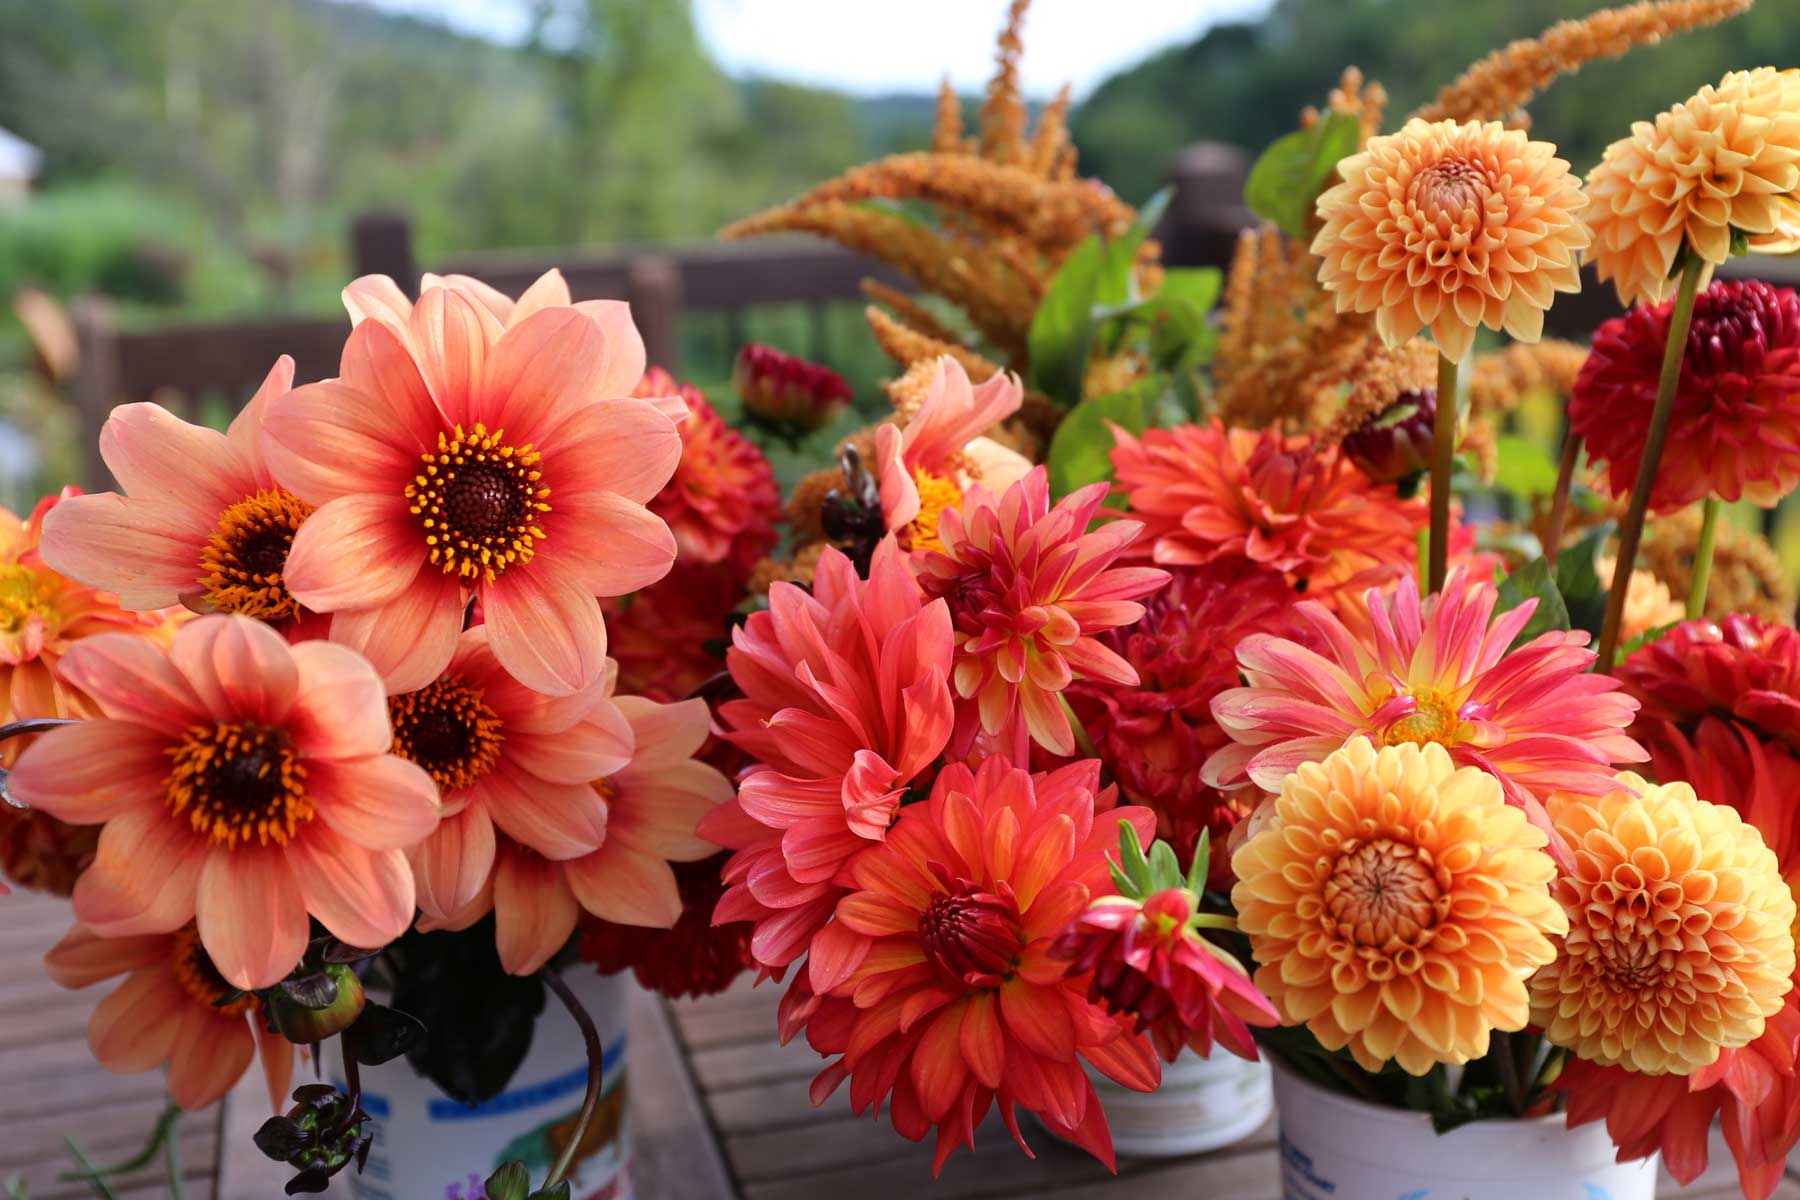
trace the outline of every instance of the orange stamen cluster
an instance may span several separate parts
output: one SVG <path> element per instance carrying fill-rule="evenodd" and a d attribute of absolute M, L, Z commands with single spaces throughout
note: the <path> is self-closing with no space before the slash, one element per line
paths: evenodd
<path fill-rule="evenodd" d="M 306 772 L 282 731 L 251 723 L 220 722 L 214 725 L 193 725 L 181 741 L 167 750 L 174 764 L 163 785 L 170 810 L 177 815 L 186 813 L 193 830 L 230 849 L 241 843 L 285 845 L 301 826 L 311 821 L 316 813 L 306 791 Z"/>
<path fill-rule="evenodd" d="M 517 448 L 504 442 L 504 430 L 489 431 L 479 422 L 467 433 L 461 425 L 439 435 L 437 448 L 422 455 L 422 470 L 403 492 L 425 532 L 430 561 L 447 574 L 492 582 L 510 566 L 532 560 L 536 543 L 547 535 L 537 523 L 549 509 L 550 488 L 541 485 L 540 456 L 529 443 Z"/>
<path fill-rule="evenodd" d="M 296 620 L 303 611 L 284 586 L 283 572 L 294 534 L 314 508 L 281 488 L 267 488 L 246 497 L 225 510 L 201 555 L 200 583 L 204 599 L 212 610 L 237 613 L 267 621 Z"/>
<path fill-rule="evenodd" d="M 946 510 L 960 508 L 963 501 L 963 493 L 953 480 L 914 466 L 912 473 L 920 498 L 920 508 L 918 514 L 901 533 L 900 541 L 910 550 L 944 552 L 945 547 L 938 534 L 938 528 L 942 515 Z"/>
<path fill-rule="evenodd" d="M 238 1016 L 252 1010 L 258 1004 L 254 995 L 245 992 L 229 1002 L 220 1003 L 240 991 L 222 976 L 202 945 L 195 925 L 189 924 L 173 935 L 171 968 L 177 981 L 188 994 L 200 1003 L 218 1010 L 223 1016 Z"/>
<path fill-rule="evenodd" d="M 0 565 L 0 632 L 14 634 L 21 632 L 34 617 L 50 620 L 56 614 L 50 583 L 38 572 L 21 564 Z"/>
<path fill-rule="evenodd" d="M 414 692 L 390 697 L 389 708 L 394 740 L 392 751 L 428 771 L 444 796 L 467 788 L 496 765 L 504 739 L 504 723 L 485 701 L 483 690 L 449 674 Z"/>

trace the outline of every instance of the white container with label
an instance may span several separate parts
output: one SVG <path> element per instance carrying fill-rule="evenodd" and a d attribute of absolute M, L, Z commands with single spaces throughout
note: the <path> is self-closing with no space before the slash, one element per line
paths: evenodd
<path fill-rule="evenodd" d="M 1163 1064 L 1161 1085 L 1149 1094 L 1122 1087 L 1089 1066 L 1088 1074 L 1104 1107 L 1117 1154 L 1132 1157 L 1171 1157 L 1217 1149 L 1248 1137 L 1266 1122 L 1274 1106 L 1269 1067 L 1263 1061 L 1247 1061 L 1217 1047 L 1209 1059 L 1185 1049 L 1175 1062 Z"/>

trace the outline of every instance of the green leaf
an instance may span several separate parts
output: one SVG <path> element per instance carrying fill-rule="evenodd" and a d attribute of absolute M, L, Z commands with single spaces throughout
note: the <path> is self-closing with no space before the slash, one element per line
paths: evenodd
<path fill-rule="evenodd" d="M 1496 438 L 1498 465 L 1495 480 L 1496 485 L 1521 497 L 1553 494 L 1558 478 L 1558 464 L 1542 446 L 1532 440 L 1507 433 Z"/>
<path fill-rule="evenodd" d="M 1188 889 L 1197 893 L 1203 891 L 1209 875 L 1211 846 L 1210 834 L 1203 830 L 1197 840 L 1194 848 L 1192 862 L 1186 881 Z"/>
<path fill-rule="evenodd" d="M 1271 221 L 1291 237 L 1304 239 L 1318 196 L 1330 182 L 1341 159 L 1356 152 L 1361 136 L 1360 119 L 1345 113 L 1330 113 L 1310 128 L 1289 133 L 1269 146 L 1252 167 L 1245 188 L 1245 203 L 1254 214 Z"/>
<path fill-rule="evenodd" d="M 1135 830 L 1130 821 L 1120 821 L 1120 864 L 1132 889 L 1123 891 L 1122 894 L 1141 898 L 1149 893 L 1152 881 L 1151 870 Z"/>
<path fill-rule="evenodd" d="M 1094 327 L 1092 313 L 1098 293 L 1098 280 L 1104 259 L 1104 248 L 1097 235 L 1085 240 L 1064 259 L 1035 311 L 1028 333 L 1028 350 L 1032 386 L 1065 406 L 1078 402 Z"/>
<path fill-rule="evenodd" d="M 1052 495 L 1060 497 L 1084 485 L 1111 479 L 1113 470 L 1110 454 L 1116 441 L 1107 423 L 1114 423 L 1138 435 L 1146 429 L 1152 400 L 1168 385 L 1166 380 L 1152 379 L 1126 390 L 1084 400 L 1067 414 L 1057 428 L 1046 460 Z"/>
<path fill-rule="evenodd" d="M 483 1187 L 488 1200 L 525 1200 L 530 1188 L 530 1173 L 522 1162 L 512 1161 L 504 1164 L 487 1178 Z"/>
<path fill-rule="evenodd" d="M 1131 302 L 1140 298 L 1134 294 L 1135 267 L 1138 251 L 1165 211 L 1172 194 L 1172 188 L 1165 187 L 1153 195 L 1140 209 L 1136 220 L 1127 232 L 1115 240 L 1105 242 L 1102 266 L 1098 276 L 1094 301 L 1095 305 L 1117 305 Z"/>
<path fill-rule="evenodd" d="M 1185 301 L 1203 313 L 1208 313 L 1215 307 L 1222 290 L 1223 277 L 1220 269 L 1215 267 L 1197 268 L 1171 268 L 1166 270 L 1156 298 Z"/>
<path fill-rule="evenodd" d="M 1555 573 L 1555 580 L 1569 616 L 1570 628 L 1584 629 L 1596 637 L 1603 622 L 1608 593 L 1599 576 L 1596 564 L 1614 531 L 1614 522 L 1608 521 L 1591 528 L 1580 540 L 1559 552 Z"/>
<path fill-rule="evenodd" d="M 1570 627 L 1567 607 L 1545 560 L 1540 557 L 1509 573 L 1500 583 L 1496 614 L 1508 612 L 1529 600 L 1536 599 L 1539 603 L 1530 620 L 1513 641 L 1513 647 L 1519 646 L 1548 630 L 1566 630 Z"/>
<path fill-rule="evenodd" d="M 1159 891 L 1183 887 L 1184 881 L 1174 850 L 1165 840 L 1155 840 L 1148 856 L 1153 891 Z"/>
<path fill-rule="evenodd" d="M 1619 660 L 1627 658 L 1638 650 L 1660 640 L 1682 622 L 1671 622 L 1650 628 L 1622 645 L 1617 652 Z"/>

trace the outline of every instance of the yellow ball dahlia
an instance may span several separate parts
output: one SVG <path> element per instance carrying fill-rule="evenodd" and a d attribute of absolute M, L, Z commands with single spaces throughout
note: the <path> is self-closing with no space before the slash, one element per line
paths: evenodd
<path fill-rule="evenodd" d="M 1549 892 L 1557 873 L 1543 832 L 1530 825 L 1522 810 L 1507 804 L 1498 780 L 1476 767 L 1457 768 L 1442 745 L 1405 743 L 1380 749 L 1359 737 L 1321 762 L 1304 764 L 1284 781 L 1272 815 L 1233 855 L 1233 900 L 1259 965 L 1254 979 L 1289 1024 L 1304 1023 L 1327 1049 L 1349 1048 L 1361 1066 L 1373 1072 L 1390 1060 L 1416 1076 L 1438 1063 L 1463 1063 L 1487 1053 L 1490 1031 L 1523 1029 L 1530 1014 L 1526 980 L 1556 954 L 1550 936 L 1564 933 L 1568 923 Z"/>
<path fill-rule="evenodd" d="M 1747 234 L 1750 249 L 1783 254 L 1800 248 L 1800 84 L 1800 70 L 1766 67 L 1735 72 L 1649 122 L 1634 122 L 1630 136 L 1613 143 L 1588 177 L 1586 220 L 1594 235 L 1588 254 L 1601 281 L 1611 280 L 1625 305 L 1663 300 L 1676 286 L 1671 274 L 1683 242 L 1708 263 L 1717 265 L 1730 256 L 1733 229 Z"/>
<path fill-rule="evenodd" d="M 1334 295 L 1338 312 L 1372 313 L 1386 345 L 1394 348 L 1426 326 L 1445 357 L 1459 362 L 1466 356 L 1478 325 L 1505 330 L 1519 341 L 1536 341 L 1555 293 L 1579 291 L 1579 254 L 1590 238 L 1578 214 L 1586 202 L 1567 162 L 1555 156 L 1555 147 L 1495 123 L 1413 120 L 1395 134 L 1370 138 L 1363 151 L 1340 162 L 1341 181 L 1320 195 L 1317 210 L 1322 225 L 1310 248 L 1323 259 L 1318 281 Z"/>
<path fill-rule="evenodd" d="M 1554 797 L 1551 816 L 1574 851 L 1575 869 L 1556 883 L 1555 894 L 1570 921 L 1557 958 L 1530 980 L 1533 1023 L 1543 1026 L 1549 1039 L 1600 1065 L 1619 1065 L 1640 1073 L 1685 1075 L 1714 1062 L 1722 1049 L 1744 1046 L 1763 1034 L 1766 1020 L 1781 1009 L 1795 968 L 1795 901 L 1760 833 L 1727 805 L 1701 801 L 1688 783 L 1653 784 L 1628 771 L 1617 776 L 1619 788 L 1603 797 Z"/>

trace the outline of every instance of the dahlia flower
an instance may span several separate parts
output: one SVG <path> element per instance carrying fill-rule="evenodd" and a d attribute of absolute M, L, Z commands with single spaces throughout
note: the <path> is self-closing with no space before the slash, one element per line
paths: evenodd
<path fill-rule="evenodd" d="M 927 801 L 907 807 L 884 841 L 846 867 L 853 890 L 837 904 L 836 918 L 816 944 L 805 976 L 819 1001 L 806 1026 L 809 1045 L 834 1059 L 813 1082 L 815 1104 L 849 1078 L 852 1108 L 860 1114 L 887 1101 L 895 1130 L 915 1142 L 937 1127 L 934 1175 L 958 1145 L 973 1145 L 973 1132 L 994 1104 L 1023 1149 L 1015 1108 L 1033 1110 L 1050 1130 L 1113 1165 L 1112 1146 L 1104 1114 L 1080 1059 L 1135 1091 L 1153 1090 L 1161 1072 L 1149 1043 L 1085 999 L 1089 981 L 1050 953 L 1055 937 L 1108 886 L 1107 848 L 1118 844 L 1120 823 L 1128 821 L 1141 839 L 1149 837 L 1153 819 L 1141 808 L 1112 809 L 1091 759 L 1036 778 L 998 756 L 985 759 L 977 772 L 959 763 L 942 770 Z"/>
<path fill-rule="evenodd" d="M 910 783 L 937 760 L 952 730 L 953 710 L 949 682 L 953 649 L 949 611 L 943 601 L 925 601 L 903 555 L 890 537 L 876 549 L 867 581 L 859 579 L 848 558 L 831 548 L 820 556 L 811 593 L 790 583 L 771 586 L 768 611 L 753 613 L 735 632 L 726 662 L 742 697 L 720 704 L 717 719 L 726 739 L 758 761 L 741 778 L 735 802 L 709 814 L 700 834 L 737 852 L 723 871 L 728 888 L 714 920 L 755 922 L 753 953 L 761 966 L 777 971 L 802 955 L 843 892 L 833 879 L 855 853 L 884 839 Z"/>
<path fill-rule="evenodd" d="M 651 366 L 632 394 L 640 398 L 679 396 L 687 411 L 679 427 L 682 455 L 672 478 L 648 503 L 649 510 L 666 521 L 674 537 L 679 560 L 685 565 L 720 564 L 739 585 L 747 580 L 756 563 L 777 545 L 776 521 L 782 516 L 782 500 L 771 464 L 761 450 L 726 423 L 692 384 L 677 384 L 665 370 Z"/>
<path fill-rule="evenodd" d="M 1343 454 L 1374 483 L 1396 483 L 1418 477 L 1429 469 L 1434 452 L 1434 431 L 1436 411 L 1436 390 L 1427 388 L 1402 392 L 1386 408 L 1372 416 L 1345 436 L 1340 443 Z"/>
<path fill-rule="evenodd" d="M 190 1113 L 212 1106 L 234 1086 L 259 1054 L 272 1108 L 279 1110 L 285 1101 L 293 1070 L 294 1048 L 283 1036 L 267 1029 L 258 999 L 250 994 L 234 996 L 238 989 L 214 966 L 191 923 L 169 932 L 106 938 L 77 923 L 44 957 L 48 975 L 61 987 L 75 990 L 124 975 L 124 981 L 95 1007 L 86 1029 L 90 1050 L 103 1067 L 117 1073 L 137 1073 L 166 1065 L 169 1098 Z"/>
<path fill-rule="evenodd" d="M 1710 496 L 1729 502 L 1746 499 L 1770 507 L 1800 483 L 1800 295 L 1756 281 L 1715 282 L 1696 298 L 1665 448 L 1650 497 L 1651 512 L 1670 513 Z M 1637 308 L 1600 326 L 1570 398 L 1571 432 L 1582 437 L 1591 457 L 1606 464 L 1606 483 L 1616 497 L 1628 496 L 1634 484 L 1650 422 L 1673 305 L 1673 300 Z"/>
<path fill-rule="evenodd" d="M 1634 122 L 1630 136 L 1613 143 L 1587 178 L 1588 208 L 1582 213 L 1594 237 L 1588 252 L 1601 282 L 1612 281 L 1624 306 L 1661 300 L 1671 292 L 1678 257 L 1684 246 L 1712 266 L 1729 258 L 1734 231 L 1746 235 L 1750 249 L 1782 254 L 1800 248 L 1800 95 L 1800 71 L 1765 68 L 1733 72 L 1649 122 Z"/>
<path fill-rule="evenodd" d="M 1643 761 L 1646 753 L 1624 732 L 1638 706 L 1610 677 L 1587 671 L 1594 660 L 1585 632 L 1547 631 L 1517 649 L 1508 649 L 1535 612 L 1535 599 L 1495 616 L 1498 589 L 1462 569 L 1452 573 L 1441 592 L 1421 601 L 1415 582 L 1406 579 L 1390 598 L 1372 590 L 1342 620 L 1321 605 L 1303 601 L 1296 609 L 1327 649 L 1322 652 L 1267 634 L 1251 634 L 1236 647 L 1247 686 L 1223 692 L 1213 702 L 1214 718 L 1235 743 L 1216 751 L 1203 767 L 1202 778 L 1213 786 L 1232 787 L 1246 778 L 1268 792 L 1280 791 L 1284 777 L 1305 763 L 1318 761 L 1360 734 L 1381 745 L 1438 744 L 1460 765 L 1476 766 L 1500 779 L 1508 802 L 1520 806 L 1549 837 L 1553 855 L 1562 853 L 1542 804 L 1551 789 L 1600 795 L 1613 789 L 1611 764 Z"/>
<path fill-rule="evenodd" d="M 1532 1018 L 1550 1041 L 1600 1065 L 1621 1065 L 1640 1073 L 1685 1075 L 1716 1061 L 1722 1049 L 1744 1046 L 1763 1034 L 1767 1019 L 1780 1011 L 1795 969 L 1795 902 L 1760 834 L 1729 806 L 1701 801 L 1687 783 L 1654 784 L 1625 771 L 1614 790 L 1600 797 L 1554 797 L 1551 815 L 1575 853 L 1575 868 L 1557 881 L 1553 892 L 1570 919 L 1556 959 L 1530 979 Z"/>
<path fill-rule="evenodd" d="M 183 626 L 166 653 L 141 638 L 112 634 L 86 639 L 63 656 L 62 675 L 88 696 L 102 716 L 45 733 L 21 757 L 8 782 L 14 798 L 73 824 L 103 824 L 94 864 L 81 875 L 72 896 L 75 917 L 102 937 L 173 932 L 197 917 L 199 939 L 225 979 L 245 989 L 267 987 L 284 977 L 306 950 L 311 916 L 347 945 L 380 946 L 398 936 L 412 920 L 415 892 L 403 850 L 427 836 L 440 820 L 436 788 L 424 770 L 388 753 L 392 742 L 381 681 L 369 664 L 345 647 L 321 641 L 291 645 L 263 623 L 238 615 L 202 617 Z"/>
<path fill-rule="evenodd" d="M 66 897 L 70 895 L 80 874 L 91 864 L 98 846 L 99 827 L 88 825 L 71 825 L 36 809 L 18 809 L 0 800 L 0 876 L 25 889 Z"/>
<path fill-rule="evenodd" d="M 718 563 L 690 567 L 678 560 L 669 575 L 639 592 L 601 602 L 608 628 L 608 652 L 617 664 L 618 691 L 667 702 L 686 698 L 725 669 L 724 649 L 729 640 L 731 615 L 746 595 L 744 587 L 731 584 L 729 569 Z"/>
<path fill-rule="evenodd" d="M 414 858 L 424 892 L 435 869 L 468 881 L 477 854 L 491 863 L 471 899 L 454 909 L 423 907 L 419 929 L 466 929 L 492 910 L 496 919 L 496 943 L 503 969 L 518 976 L 535 972 L 570 941 L 583 911 L 611 922 L 666 929 L 676 924 L 683 906 L 672 862 L 700 861 L 719 849 L 693 832 L 704 815 L 730 798 L 731 784 L 719 771 L 693 758 L 706 741 L 710 718 L 703 701 L 663 705 L 637 697 L 609 697 L 604 690 L 585 698 L 583 725 L 549 738 L 528 758 L 513 744 L 506 751 L 544 774 L 585 771 L 579 797 L 533 780 L 513 780 L 498 772 L 487 776 L 489 825 L 481 820 L 462 823 L 468 833 L 460 846 L 426 845 Z M 616 739 L 608 732 L 604 763 L 595 748 L 602 739 L 583 728 L 623 723 L 625 757 L 615 756 Z M 581 825 L 579 840 L 550 824 Z M 545 794 L 527 805 L 525 784 Z"/>
<path fill-rule="evenodd" d="M 829 427 L 849 405 L 854 395 L 846 379 L 830 369 L 759 343 L 749 343 L 740 350 L 734 365 L 732 383 L 748 414 L 759 422 L 794 433 L 809 433 Z"/>
<path fill-rule="evenodd" d="M 1061 693 L 1076 678 L 1130 685 L 1139 681 L 1135 670 L 1094 635 L 1138 621 L 1145 609 L 1137 601 L 1163 586 L 1168 573 L 1154 568 L 1112 565 L 1140 531 L 1138 521 L 1116 520 L 1089 531 L 1108 490 L 1103 483 L 1080 488 L 1051 507 L 1046 471 L 1037 467 L 998 498 L 977 485 L 959 510 L 946 510 L 937 532 L 944 549 L 914 556 L 923 592 L 946 600 L 955 632 L 956 657 L 953 680 L 960 704 L 955 745 L 960 753 L 982 732 L 1022 751 L 1029 738 L 1057 755 L 1072 755 L 1076 744 Z"/>
<path fill-rule="evenodd" d="M 1335 296 L 1337 312 L 1374 313 L 1376 329 L 1391 348 L 1428 326 L 1443 357 L 1461 363 L 1479 326 L 1505 331 L 1517 341 L 1537 341 L 1556 292 L 1579 292 L 1579 254 L 1590 238 L 1578 214 L 1586 203 L 1577 180 L 1549 142 L 1538 142 L 1497 122 L 1428 122 L 1415 118 L 1394 134 L 1369 138 L 1361 152 L 1338 163 L 1341 181 L 1318 196 L 1317 215 L 1322 224 L 1310 247 L 1321 259 L 1319 283 Z"/>
<path fill-rule="evenodd" d="M 1656 641 L 1639 648 L 1616 669 L 1621 686 L 1641 703 L 1640 721 L 1663 721 L 1684 727 L 1709 714 L 1730 717 L 1800 750 L 1800 631 L 1746 614 L 1735 614 L 1718 621 L 1703 619 L 1687 620 Z"/>
<path fill-rule="evenodd" d="M 346 301 L 358 321 L 344 350 L 340 378 L 298 388 L 271 404 L 263 422 L 263 447 L 278 482 L 318 510 L 295 535 L 283 575 L 293 596 L 312 609 L 337 613 L 331 636 L 367 655 L 397 692 L 421 688 L 443 671 L 455 650 L 471 594 L 479 601 L 498 661 L 525 686 L 557 696 L 589 688 L 605 671 L 605 628 L 596 596 L 635 591 L 667 573 L 676 545 L 664 521 L 644 507 L 671 477 L 681 451 L 676 424 L 652 402 L 628 397 L 643 372 L 642 345 L 619 309 L 569 304 L 559 277 L 546 276 L 500 319 L 482 293 L 458 286 L 429 286 L 400 326 L 390 309 L 372 310 L 367 280 L 347 288 Z"/>
<path fill-rule="evenodd" d="M 1485 771 L 1457 765 L 1441 744 L 1398 744 L 1380 748 L 1360 736 L 1320 762 L 1304 762 L 1284 781 L 1271 818 L 1235 852 L 1232 900 L 1259 966 L 1253 979 L 1290 1024 L 1304 1024 L 1328 1050 L 1348 1047 L 1361 1067 L 1375 1072 L 1390 1060 L 1417 1076 L 1439 1063 L 1462 1064 L 1487 1053 L 1490 1031 L 1516 1032 L 1527 1024 L 1529 1005 L 1525 979 L 1556 956 L 1550 936 L 1564 933 L 1568 923 L 1547 890 L 1557 873 L 1543 833 L 1505 800 L 1498 782 Z"/>
<path fill-rule="evenodd" d="M 1115 427 L 1116 446 L 1111 456 L 1119 489 L 1128 497 L 1130 515 L 1145 525 L 1139 542 L 1161 566 L 1197 565 L 1237 557 L 1286 575 L 1290 582 L 1329 604 L 1339 594 L 1389 584 L 1413 572 L 1417 551 L 1416 537 L 1427 516 L 1423 500 L 1402 500 L 1392 484 L 1374 484 L 1336 448 L 1317 446 L 1309 438 L 1285 435 L 1273 427 L 1258 432 L 1214 423 L 1149 430 L 1139 438 Z"/>
<path fill-rule="evenodd" d="M 994 493 L 1004 492 L 1033 469 L 1030 460 L 980 434 L 1017 412 L 1024 396 L 1018 379 L 1004 372 L 996 374 L 978 386 L 972 385 L 962 365 L 945 355 L 936 360 L 934 378 L 918 408 L 903 427 L 887 422 L 877 429 L 875 460 L 885 527 L 896 534 L 902 547 L 915 551 L 942 551 L 945 546 L 939 524 L 946 510 L 961 508 L 969 488 L 978 485 Z"/>
<path fill-rule="evenodd" d="M 672 928 L 661 930 L 594 919 L 583 920 L 579 955 L 605 975 L 630 970 L 641 986 L 672 998 L 705 996 L 724 991 L 741 974 L 755 965 L 749 948 L 753 928 L 747 921 L 714 925 L 711 918 L 724 889 L 720 874 L 726 856 L 718 855 L 694 862 L 674 865 L 681 898 L 681 913 Z"/>

